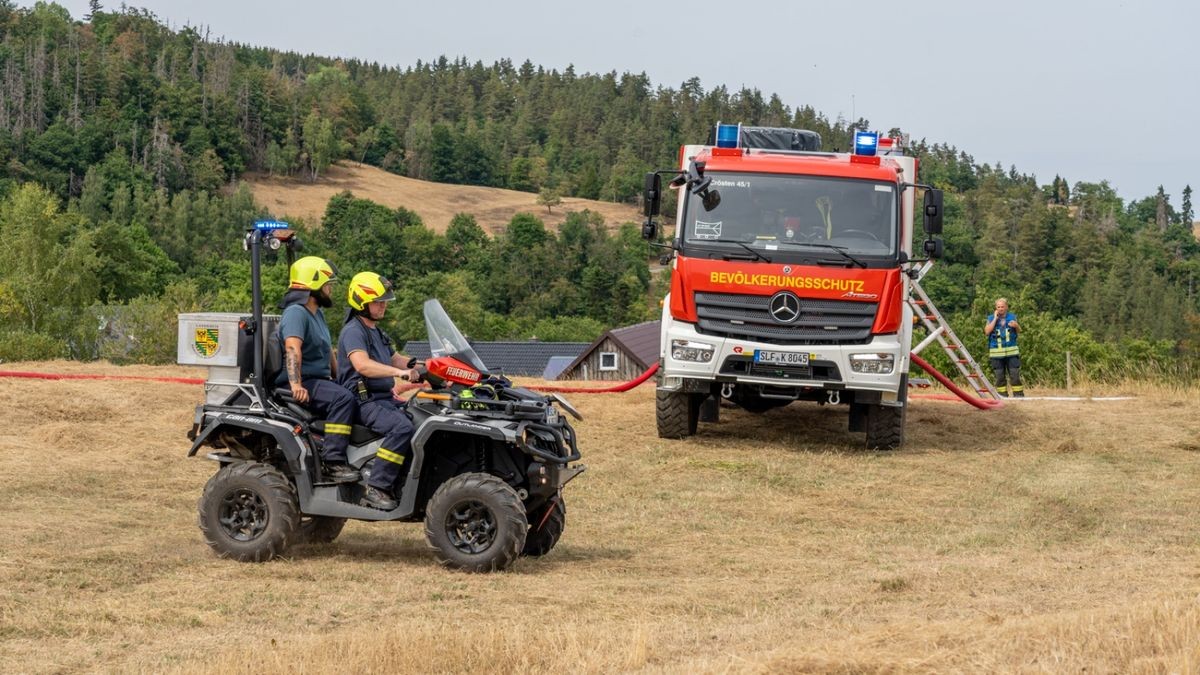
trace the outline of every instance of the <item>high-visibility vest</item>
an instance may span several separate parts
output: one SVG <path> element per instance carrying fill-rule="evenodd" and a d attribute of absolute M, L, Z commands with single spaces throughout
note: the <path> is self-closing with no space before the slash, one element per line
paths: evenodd
<path fill-rule="evenodd" d="M 992 331 L 989 335 L 989 358 L 1002 358 L 1019 354 L 1017 330 L 1009 327 L 1009 323 L 1017 320 L 1016 314 L 1010 312 L 1002 319 L 997 321 Z"/>

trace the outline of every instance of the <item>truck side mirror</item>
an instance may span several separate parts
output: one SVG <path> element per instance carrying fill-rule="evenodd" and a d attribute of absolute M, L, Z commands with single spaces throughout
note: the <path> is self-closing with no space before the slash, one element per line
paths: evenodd
<path fill-rule="evenodd" d="M 939 189 L 930 189 L 925 191 L 924 200 L 924 230 L 927 235 L 934 235 L 941 234 L 943 230 L 943 191 Z"/>
<path fill-rule="evenodd" d="M 927 256 L 932 259 L 939 259 L 943 256 L 944 248 L 944 242 L 940 239 L 927 239 L 924 243 L 924 250 Z"/>
<path fill-rule="evenodd" d="M 655 172 L 649 172 L 645 174 L 644 183 L 644 215 L 649 219 L 660 214 L 662 184 L 660 175 Z"/>

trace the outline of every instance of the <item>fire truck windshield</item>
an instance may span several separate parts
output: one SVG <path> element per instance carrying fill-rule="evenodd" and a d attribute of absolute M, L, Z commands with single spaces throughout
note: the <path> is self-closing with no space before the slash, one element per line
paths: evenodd
<path fill-rule="evenodd" d="M 719 254 L 728 251 L 745 255 L 745 247 L 772 252 L 769 257 L 777 262 L 827 255 L 829 247 L 836 247 L 857 258 L 879 265 L 885 259 L 894 260 L 898 250 L 898 206 L 896 184 L 872 181 L 828 178 L 804 175 L 744 174 L 710 172 L 711 186 L 720 192 L 720 203 L 711 211 L 705 211 L 698 196 L 689 194 L 683 216 L 685 227 L 682 244 L 692 255 Z"/>

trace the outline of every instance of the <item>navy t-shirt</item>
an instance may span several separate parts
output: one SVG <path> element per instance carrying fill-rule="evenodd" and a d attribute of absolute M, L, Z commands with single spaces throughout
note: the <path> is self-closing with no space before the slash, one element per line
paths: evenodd
<path fill-rule="evenodd" d="M 349 358 L 350 353 L 357 351 L 364 351 L 371 360 L 384 364 L 391 365 L 391 360 L 394 353 L 390 340 L 384 332 L 377 327 L 368 328 L 359 317 L 355 317 L 345 324 L 340 334 L 338 343 L 339 383 L 354 392 L 358 381 L 362 379 L 366 381 L 366 385 L 373 398 L 390 398 L 395 381 L 393 377 L 375 378 L 365 378 L 357 372 Z"/>
<path fill-rule="evenodd" d="M 332 349 L 331 336 L 322 309 L 317 309 L 315 314 L 310 312 L 304 304 L 292 304 L 284 309 L 280 320 L 279 331 L 281 342 L 285 347 L 287 337 L 297 337 L 302 340 L 301 359 L 302 379 L 319 378 L 327 379 L 331 377 L 330 360 Z M 285 385 L 289 382 L 285 366 L 277 379 L 277 384 Z"/>

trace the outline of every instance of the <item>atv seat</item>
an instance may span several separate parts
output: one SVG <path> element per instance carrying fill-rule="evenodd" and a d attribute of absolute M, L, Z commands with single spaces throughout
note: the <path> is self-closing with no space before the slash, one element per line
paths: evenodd
<path fill-rule="evenodd" d="M 290 387 L 276 387 L 269 390 L 270 395 L 283 405 L 299 419 L 318 433 L 324 434 L 324 420 L 317 420 L 315 414 L 296 401 L 292 396 Z M 264 383 L 273 384 L 282 369 L 282 345 L 277 332 L 269 336 L 264 356 Z M 365 426 L 353 424 L 350 439 L 351 445 L 360 446 L 382 437 Z"/>
<path fill-rule="evenodd" d="M 292 396 L 290 389 L 284 388 L 277 388 L 271 393 L 302 421 L 306 423 L 317 433 L 324 433 L 325 420 L 318 420 L 313 412 L 301 406 Z M 357 424 L 351 424 L 350 444 L 354 446 L 361 446 L 384 436 L 373 431 L 368 427 Z"/>

